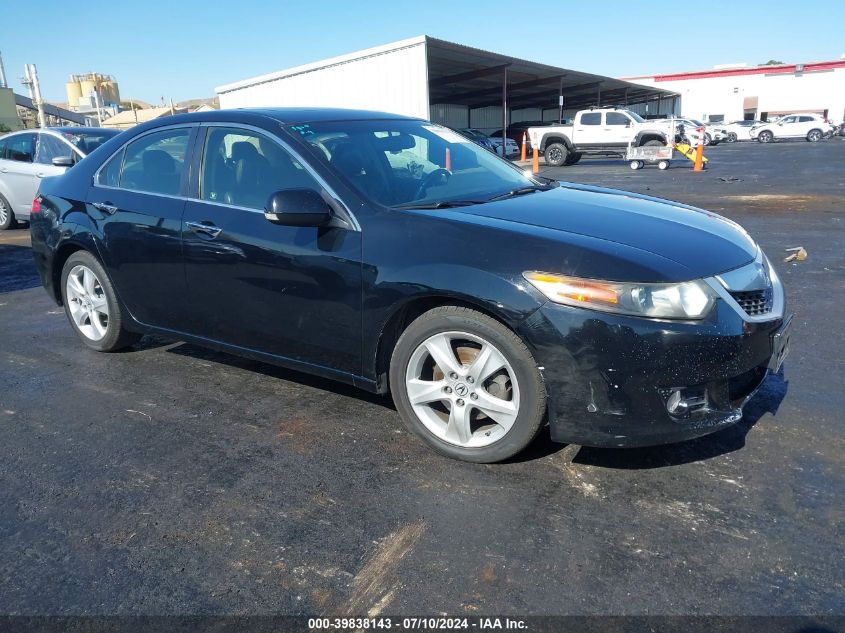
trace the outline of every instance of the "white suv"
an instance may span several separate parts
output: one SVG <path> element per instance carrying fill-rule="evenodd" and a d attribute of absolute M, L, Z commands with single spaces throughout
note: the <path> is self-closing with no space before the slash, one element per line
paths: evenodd
<path fill-rule="evenodd" d="M 752 139 L 756 138 L 759 142 L 768 143 L 778 139 L 792 139 L 803 138 L 810 142 L 817 142 L 831 133 L 831 126 L 823 117 L 813 114 L 795 114 L 782 117 L 776 123 L 768 122 L 752 128 L 749 134 Z"/>

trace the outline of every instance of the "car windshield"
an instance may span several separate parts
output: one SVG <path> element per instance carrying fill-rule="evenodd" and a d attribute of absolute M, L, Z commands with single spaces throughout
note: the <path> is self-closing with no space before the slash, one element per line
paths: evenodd
<path fill-rule="evenodd" d="M 314 155 L 365 197 L 387 207 L 425 206 L 431 207 L 478 203 L 515 192 L 530 191 L 545 188 L 517 168 L 448 128 L 419 120 L 364 120 L 310 123 L 290 126 L 291 131 L 301 136 Z"/>
<path fill-rule="evenodd" d="M 117 130 L 99 130 L 95 132 L 68 132 L 66 131 L 62 133 L 63 137 L 75 146 L 86 155 L 119 133 Z"/>

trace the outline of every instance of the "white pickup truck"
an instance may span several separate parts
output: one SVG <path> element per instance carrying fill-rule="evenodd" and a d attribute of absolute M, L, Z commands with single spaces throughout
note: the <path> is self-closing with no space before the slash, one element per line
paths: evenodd
<path fill-rule="evenodd" d="M 666 145 L 668 136 L 672 134 L 672 122 L 665 120 L 645 120 L 636 113 L 629 110 L 616 108 L 594 108 L 577 112 L 572 125 L 556 125 L 544 127 L 533 127 L 528 129 L 529 142 L 533 148 L 536 142 L 548 166 L 574 165 L 584 155 L 623 156 L 630 142 L 635 146 L 650 145 Z"/>

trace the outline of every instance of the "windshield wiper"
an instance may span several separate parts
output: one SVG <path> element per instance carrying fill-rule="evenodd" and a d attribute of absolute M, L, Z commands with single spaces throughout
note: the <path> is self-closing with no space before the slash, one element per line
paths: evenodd
<path fill-rule="evenodd" d="M 547 186 L 532 185 L 530 186 L 522 187 L 494 196 L 487 201 L 494 201 L 527 194 L 539 191 L 546 191 L 551 187 Z"/>
<path fill-rule="evenodd" d="M 486 202 L 485 200 L 450 200 L 446 201 L 442 201 L 423 203 L 409 203 L 397 205 L 393 208 L 400 209 L 442 209 L 458 207 L 469 206 Z"/>

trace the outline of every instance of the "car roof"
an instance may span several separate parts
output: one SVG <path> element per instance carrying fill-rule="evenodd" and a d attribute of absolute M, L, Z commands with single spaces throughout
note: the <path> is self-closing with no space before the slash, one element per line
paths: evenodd
<path fill-rule="evenodd" d="M 104 133 L 115 135 L 121 132 L 112 128 L 89 127 L 63 126 L 61 127 L 52 127 L 42 128 L 42 131 L 52 131 L 65 134 L 72 134 L 89 133 L 91 134 Z"/>
<path fill-rule="evenodd" d="M 267 107 L 258 108 L 226 109 L 173 115 L 153 120 L 158 124 L 167 125 L 178 123 L 201 122 L 241 122 L 245 123 L 254 120 L 256 116 L 274 119 L 283 124 L 299 124 L 334 121 L 379 120 L 421 120 L 397 114 L 375 111 L 335 108 L 303 108 Z"/>

